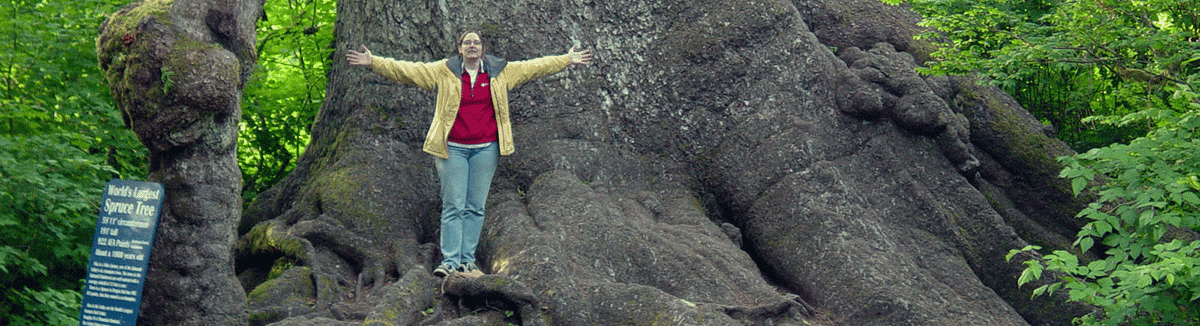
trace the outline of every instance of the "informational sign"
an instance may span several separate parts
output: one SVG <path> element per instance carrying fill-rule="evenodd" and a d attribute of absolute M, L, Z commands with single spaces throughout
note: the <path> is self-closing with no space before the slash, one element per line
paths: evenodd
<path fill-rule="evenodd" d="M 159 214 L 165 193 L 160 183 L 119 180 L 110 180 L 103 193 L 100 210 L 88 266 L 79 321 L 79 326 L 135 325 L 139 311 L 144 280 Z"/>

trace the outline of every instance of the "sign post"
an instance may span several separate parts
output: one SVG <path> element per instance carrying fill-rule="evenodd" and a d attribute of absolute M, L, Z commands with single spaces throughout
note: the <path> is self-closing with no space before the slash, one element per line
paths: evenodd
<path fill-rule="evenodd" d="M 80 326 L 134 325 L 139 313 L 143 285 L 159 214 L 165 193 L 160 183 L 119 180 L 111 180 L 104 190 L 99 215 L 88 265 L 79 322 Z"/>

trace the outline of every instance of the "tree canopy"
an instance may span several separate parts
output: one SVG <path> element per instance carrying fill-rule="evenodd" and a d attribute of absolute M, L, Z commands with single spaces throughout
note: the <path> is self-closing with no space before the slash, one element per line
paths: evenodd
<path fill-rule="evenodd" d="M 296 160 L 309 142 L 309 129 L 324 100 L 327 64 L 333 49 L 333 25 L 336 13 L 334 0 L 291 0 L 287 1 L 269 1 L 264 6 L 265 15 L 259 22 L 257 35 L 258 39 L 259 63 L 254 75 L 244 91 L 242 125 L 239 135 L 239 163 L 243 170 L 243 191 L 245 202 L 250 203 L 255 196 L 286 176 L 296 164 Z"/>

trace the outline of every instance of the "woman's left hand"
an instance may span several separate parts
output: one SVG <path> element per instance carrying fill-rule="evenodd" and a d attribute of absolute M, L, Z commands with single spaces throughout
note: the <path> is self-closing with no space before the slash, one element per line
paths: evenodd
<path fill-rule="evenodd" d="M 580 65 L 587 65 L 591 63 L 592 59 L 592 52 L 589 50 L 585 50 L 579 51 L 580 46 L 575 46 L 570 49 L 569 54 L 570 56 L 571 64 Z"/>

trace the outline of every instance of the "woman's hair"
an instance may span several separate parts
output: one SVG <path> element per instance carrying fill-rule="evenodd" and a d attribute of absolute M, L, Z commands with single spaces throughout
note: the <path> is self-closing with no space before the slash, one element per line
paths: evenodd
<path fill-rule="evenodd" d="M 469 30 L 460 34 L 455 45 L 455 50 L 461 47 L 463 41 L 468 34 L 476 34 L 480 39 L 481 43 L 481 53 L 487 53 L 488 48 L 481 32 L 473 30 Z"/>

